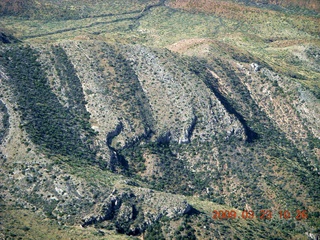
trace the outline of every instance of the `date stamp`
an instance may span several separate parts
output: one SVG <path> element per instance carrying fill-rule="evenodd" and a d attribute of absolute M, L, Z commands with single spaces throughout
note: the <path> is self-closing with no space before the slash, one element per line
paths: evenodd
<path fill-rule="evenodd" d="M 212 219 L 217 220 L 233 219 L 240 218 L 247 220 L 255 219 L 264 220 L 270 220 L 276 215 L 281 219 L 287 220 L 292 219 L 294 219 L 298 221 L 302 220 L 306 220 L 308 218 L 308 214 L 307 210 L 296 210 L 295 213 L 292 213 L 288 210 L 286 210 L 275 212 L 266 208 L 255 213 L 253 210 L 244 210 L 240 213 L 238 213 L 234 210 L 213 210 L 212 215 Z"/>

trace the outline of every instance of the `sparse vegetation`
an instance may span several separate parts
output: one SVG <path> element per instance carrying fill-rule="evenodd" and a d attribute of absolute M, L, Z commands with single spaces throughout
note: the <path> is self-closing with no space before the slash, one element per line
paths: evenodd
<path fill-rule="evenodd" d="M 0 18 L 7 31 L 25 42 L 0 45 L 0 158 L 3 168 L 0 173 L 2 206 L 1 213 L 4 217 L 4 236 L 8 238 L 48 238 L 54 239 L 59 237 L 101 239 L 135 239 L 124 235 L 144 236 L 145 239 L 211 239 L 216 238 L 245 239 L 274 239 L 307 238 L 305 233 L 316 233 L 319 229 L 320 187 L 319 176 L 320 138 L 319 88 L 319 16 L 316 5 L 303 5 L 307 10 L 282 2 L 287 9 L 269 3 L 262 6 L 251 1 L 191 1 L 187 0 L 153 1 L 136 0 L 132 1 L 87 1 L 81 6 L 73 0 L 62 1 L 59 6 L 40 0 L 36 3 L 30 0 L 27 7 L 22 1 L 3 1 L 0 5 L 3 14 Z M 276 216 L 272 221 L 234 219 L 214 221 L 211 214 L 213 210 L 234 209 L 239 215 L 243 209 L 252 209 L 257 214 L 262 209 L 269 209 L 276 213 L 280 210 L 287 210 L 293 213 L 298 209 L 308 210 L 309 218 L 303 221 L 290 220 L 283 221 Z M 75 223 L 85 228 L 76 228 Z M 36 210 L 44 215 L 35 214 Z"/>

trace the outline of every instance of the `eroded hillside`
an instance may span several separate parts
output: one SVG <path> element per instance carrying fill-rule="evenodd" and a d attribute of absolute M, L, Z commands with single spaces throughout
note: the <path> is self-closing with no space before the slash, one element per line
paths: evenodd
<path fill-rule="evenodd" d="M 306 12 L 297 15 L 278 9 L 274 10 L 268 4 L 237 3 L 233 1 L 118 1 L 86 1 L 81 11 L 76 1 L 62 2 L 59 8 L 51 1 L 32 2 L 27 9 L 21 6 L 22 2 L 4 3 L 6 12 L 1 18 L 6 30 L 0 48 L 0 94 L 1 214 L 0 236 L 4 238 L 40 238 L 115 239 L 133 239 L 137 237 L 148 239 L 276 239 L 315 239 L 319 233 L 320 192 L 319 171 L 320 160 L 319 43 L 319 19 L 316 13 Z M 241 218 L 226 220 L 212 218 L 212 210 L 233 210 L 240 216 L 244 210 L 256 212 L 256 219 L 250 220 Z M 271 221 L 258 219 L 262 209 L 269 209 L 274 213 Z M 297 210 L 307 210 L 308 218 L 300 220 L 294 217 Z M 289 210 L 293 217 L 286 221 L 277 213 Z M 305 7 L 316 11 L 317 5 L 311 1 Z M 11 33 L 18 37 L 21 41 L 11 37 Z"/>
<path fill-rule="evenodd" d="M 170 193 L 197 195 L 209 200 L 237 208 L 264 206 L 279 211 L 282 202 L 286 201 L 287 208 L 294 210 L 298 206 L 313 212 L 318 209 L 318 196 L 314 189 L 318 184 L 319 147 L 317 142 L 319 130 L 319 103 L 308 90 L 260 65 L 237 63 L 214 58 L 209 61 L 201 61 L 195 58 L 181 57 L 167 50 L 153 49 L 137 45 L 113 45 L 95 41 L 67 41 L 55 45 L 11 46 L 2 48 L 1 75 L 3 111 L 2 139 L 3 166 L 10 171 L 2 176 L 7 189 L 3 194 L 4 199 L 19 199 L 18 204 L 24 207 L 39 208 L 49 216 L 65 223 L 80 223 L 84 226 L 107 222 L 120 233 L 139 234 L 162 217 L 176 217 L 191 211 L 192 207 L 185 198 Z M 98 174 L 103 181 L 98 180 L 89 173 L 100 169 Z M 289 90 L 288 99 L 281 95 Z M 148 189 L 163 191 L 158 193 Z M 137 180 L 124 180 L 133 177 Z"/>

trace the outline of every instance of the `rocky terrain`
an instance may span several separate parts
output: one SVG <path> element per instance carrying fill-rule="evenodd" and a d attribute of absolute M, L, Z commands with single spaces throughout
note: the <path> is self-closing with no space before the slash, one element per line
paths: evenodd
<path fill-rule="evenodd" d="M 20 40 L 3 31 L 0 49 L 0 161 L 1 212 L 0 237 L 4 239 L 20 238 L 25 239 L 89 239 L 308 239 L 316 239 L 320 232 L 319 216 L 320 212 L 320 162 L 319 39 L 316 23 L 319 17 L 308 12 L 297 16 L 259 7 L 248 3 L 222 2 L 221 9 L 211 8 L 215 3 L 208 1 L 196 6 L 189 1 L 131 1 L 126 11 L 118 6 L 113 14 L 107 12 L 108 1 L 95 5 L 88 0 L 87 16 L 70 15 L 71 19 L 40 20 L 44 15 L 26 17 L 19 10 L 19 1 L 2 16 L 7 32 L 14 33 Z M 291 24 L 284 33 L 275 29 L 273 33 L 283 34 L 270 39 L 271 34 L 257 28 L 256 22 L 235 26 L 235 21 L 242 21 L 243 15 L 227 15 L 244 8 L 248 10 L 247 20 L 259 12 L 261 18 L 270 14 Z M 250 220 L 241 219 L 219 220 L 212 219 L 212 210 L 235 210 L 240 216 L 243 210 L 254 210 L 258 219 Z M 191 18 L 195 25 L 179 33 L 180 19 Z M 274 213 L 272 220 L 259 220 L 259 211 L 268 208 Z M 293 218 L 297 210 L 307 210 L 308 218 L 300 221 Z M 278 212 L 285 210 L 292 212 L 292 219 L 286 220 L 280 218 Z M 211 21 L 214 35 L 201 35 Z M 303 31 L 299 25 L 302 19 L 308 19 L 310 27 Z M 317 12 L 317 4 L 310 1 L 309 5 L 301 6 Z M 256 31 L 249 34 L 244 31 L 246 25 Z M 34 32 L 32 28 L 41 22 L 44 26 Z M 45 13 L 50 6 L 49 1 L 46 7 L 36 6 Z M 293 36 L 296 31 L 300 34 L 298 40 Z M 171 29 L 176 29 L 176 36 L 171 35 Z M 20 18 L 10 17 L 14 11 Z M 276 27 L 277 22 L 270 22 L 270 26 Z M 174 19 L 177 26 L 170 23 Z"/>

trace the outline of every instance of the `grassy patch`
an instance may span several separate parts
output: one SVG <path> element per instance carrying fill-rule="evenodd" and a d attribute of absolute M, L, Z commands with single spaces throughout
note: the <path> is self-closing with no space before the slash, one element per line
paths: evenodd
<path fill-rule="evenodd" d="M 25 210 L 8 207 L 2 207 L 0 213 L 2 225 L 2 233 L 6 239 L 22 238 L 21 239 L 67 239 L 94 239 L 92 240 L 101 239 L 119 240 L 128 239 L 136 239 L 123 235 L 119 235 L 112 231 L 103 230 L 103 232 L 98 230 L 94 228 L 83 228 L 79 226 L 75 226 L 59 225 L 56 221 L 43 217 L 36 213 L 30 210 Z"/>

